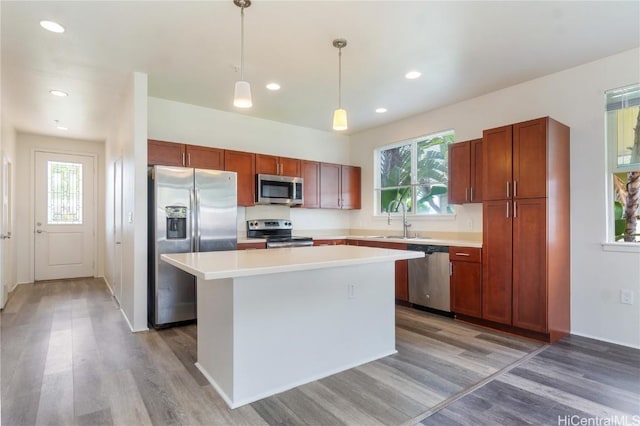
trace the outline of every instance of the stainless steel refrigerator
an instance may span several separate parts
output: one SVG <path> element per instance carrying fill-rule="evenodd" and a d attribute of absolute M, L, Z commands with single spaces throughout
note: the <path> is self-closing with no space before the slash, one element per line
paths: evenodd
<path fill-rule="evenodd" d="M 195 277 L 160 260 L 160 254 L 167 253 L 203 252 L 211 251 L 235 250 L 237 246 L 237 181 L 235 172 L 229 172 L 178 167 L 154 166 L 149 168 L 148 205 L 148 317 L 150 326 L 158 328 L 174 325 L 196 319 L 196 281 Z"/>

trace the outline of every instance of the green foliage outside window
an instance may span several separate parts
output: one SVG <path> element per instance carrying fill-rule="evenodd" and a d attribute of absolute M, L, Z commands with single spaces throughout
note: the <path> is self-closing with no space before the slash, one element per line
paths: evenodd
<path fill-rule="evenodd" d="M 396 145 L 381 148 L 377 151 L 378 161 L 378 179 L 379 185 L 376 189 L 378 197 L 378 212 L 384 214 L 393 200 L 402 201 L 406 206 L 408 212 L 415 214 L 454 214 L 453 206 L 449 206 L 447 201 L 448 179 L 448 145 L 454 142 L 454 131 L 449 131 L 442 133 L 428 136 Z M 394 202 L 393 212 L 401 211 L 401 207 Z"/>

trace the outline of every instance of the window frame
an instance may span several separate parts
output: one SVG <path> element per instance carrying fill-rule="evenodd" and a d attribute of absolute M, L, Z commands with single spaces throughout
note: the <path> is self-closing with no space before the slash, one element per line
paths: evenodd
<path fill-rule="evenodd" d="M 417 205 L 416 188 L 421 185 L 417 180 L 418 174 L 418 144 L 423 141 L 450 134 L 454 135 L 451 144 L 455 143 L 455 129 L 452 128 L 383 145 L 374 148 L 373 153 L 373 214 L 375 218 L 386 218 L 390 216 L 402 216 L 402 211 L 384 213 L 381 206 L 382 192 L 385 189 L 390 189 L 403 188 L 407 186 L 411 188 L 411 202 L 413 207 Z M 409 185 L 390 186 L 383 188 L 381 187 L 380 168 L 381 167 L 380 154 L 383 151 L 400 147 L 410 145 L 410 156 L 411 166 L 410 181 Z M 418 213 L 416 208 L 412 208 L 411 211 L 406 212 L 406 216 L 415 219 L 419 218 L 442 219 L 455 219 L 456 213 L 454 205 L 449 205 L 453 212 L 451 213 Z M 447 181 L 449 176 L 448 163 L 447 161 Z"/>
<path fill-rule="evenodd" d="M 632 171 L 640 171 L 640 166 L 638 163 L 618 165 L 618 151 L 617 140 L 609 140 L 609 124 L 607 104 L 607 96 L 610 92 L 636 86 L 640 89 L 640 82 L 636 82 L 617 88 L 606 90 L 604 94 L 604 111 L 603 115 L 604 127 L 604 140 L 606 147 L 606 203 L 606 241 L 602 243 L 603 251 L 637 252 L 640 253 L 640 241 L 632 242 L 616 241 L 615 228 L 615 210 L 614 203 L 615 199 L 614 180 L 614 175 L 618 173 L 626 173 Z"/>

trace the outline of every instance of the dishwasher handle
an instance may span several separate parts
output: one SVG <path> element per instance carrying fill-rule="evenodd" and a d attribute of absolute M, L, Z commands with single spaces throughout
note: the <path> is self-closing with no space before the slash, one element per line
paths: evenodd
<path fill-rule="evenodd" d="M 416 244 L 407 244 L 407 250 L 414 251 L 419 251 L 423 252 L 428 255 L 435 253 L 449 253 L 449 246 L 430 245 Z"/>

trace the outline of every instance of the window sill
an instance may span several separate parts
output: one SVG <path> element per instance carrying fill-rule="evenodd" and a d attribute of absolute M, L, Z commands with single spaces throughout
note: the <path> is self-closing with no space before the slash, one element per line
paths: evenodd
<path fill-rule="evenodd" d="M 618 252 L 623 252 L 640 253 L 640 243 L 626 242 L 607 242 L 602 244 L 603 251 Z"/>
<path fill-rule="evenodd" d="M 406 218 L 408 222 L 417 221 L 431 220 L 442 221 L 454 221 L 456 218 L 456 214 L 441 214 L 437 215 L 407 215 Z M 373 215 L 375 220 L 388 220 L 388 214 L 381 215 L 377 215 Z M 403 215 L 394 213 L 390 216 L 392 221 L 399 219 L 401 220 L 402 216 Z"/>

